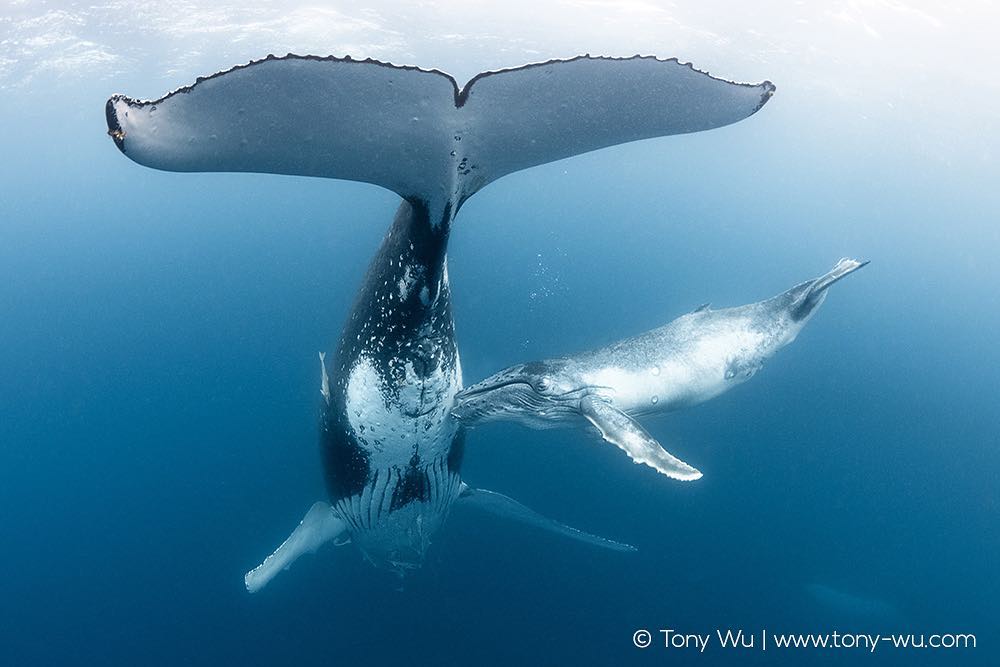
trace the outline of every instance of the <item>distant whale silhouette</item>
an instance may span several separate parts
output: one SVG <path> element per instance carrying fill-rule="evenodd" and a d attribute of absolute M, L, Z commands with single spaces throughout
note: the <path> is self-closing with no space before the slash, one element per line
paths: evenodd
<path fill-rule="evenodd" d="M 451 224 L 464 202 L 487 184 L 514 171 L 624 142 L 716 128 L 744 119 L 759 110 L 774 92 L 772 83 L 738 84 L 711 77 L 677 61 L 638 56 L 621 59 L 585 56 L 481 73 L 462 87 L 446 73 L 373 61 L 288 55 L 268 58 L 200 79 L 157 100 L 139 101 L 117 94 L 105 105 L 110 137 L 127 157 L 149 167 L 182 172 L 227 171 L 301 175 L 364 181 L 390 189 L 402 197 L 395 219 L 369 268 L 332 359 L 331 377 L 322 358 L 323 413 L 320 437 L 329 501 L 316 503 L 286 542 L 245 578 L 248 590 L 257 591 L 301 554 L 328 542 L 354 541 L 371 561 L 401 572 L 419 565 L 431 540 L 456 500 L 593 543 L 619 549 L 631 548 L 545 519 L 503 495 L 469 487 L 459 478 L 464 432 L 450 411 L 463 382 L 452 317 L 446 251 Z"/>
<path fill-rule="evenodd" d="M 868 263 L 843 258 L 828 274 L 805 282 L 769 300 L 738 307 L 712 311 L 707 304 L 659 328 L 608 346 L 574 356 L 515 365 L 459 392 L 452 414 L 468 425 L 494 420 L 513 420 L 534 428 L 546 428 L 590 422 L 605 440 L 621 448 L 629 457 L 677 480 L 696 480 L 703 474 L 666 451 L 633 417 L 674 410 L 706 401 L 751 378 L 768 358 L 793 341 L 824 300 L 829 286 Z"/>
<path fill-rule="evenodd" d="M 903 619 L 902 615 L 897 607 L 883 599 L 860 595 L 825 584 L 819 583 L 811 583 L 804 586 L 805 591 L 811 599 L 826 611 L 834 614 L 842 621 L 863 622 L 900 623 Z"/>

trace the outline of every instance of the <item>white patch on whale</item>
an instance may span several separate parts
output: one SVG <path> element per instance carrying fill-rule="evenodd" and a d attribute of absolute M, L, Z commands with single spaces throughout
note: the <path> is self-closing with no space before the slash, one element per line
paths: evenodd
<path fill-rule="evenodd" d="M 402 276 L 397 283 L 399 297 L 400 301 L 406 301 L 413 290 L 423 277 L 424 271 L 423 267 L 410 265 L 406 265 Z"/>
<path fill-rule="evenodd" d="M 720 326 L 703 321 L 698 313 L 680 318 L 670 325 L 676 336 L 687 338 L 690 347 L 680 354 L 668 347 L 654 359 L 634 359 L 634 367 L 611 365 L 580 375 L 587 385 L 612 388 L 598 392 L 618 407 L 635 414 L 696 404 L 714 398 L 729 388 L 750 378 L 776 348 L 791 342 L 798 332 L 796 328 L 780 329 L 782 340 L 776 340 L 774 333 L 761 330 L 748 321 Z"/>
<path fill-rule="evenodd" d="M 425 461 L 448 455 L 447 451 L 458 425 L 448 415 L 461 384 L 459 363 L 451 370 L 438 366 L 426 378 L 420 378 L 411 362 L 407 362 L 403 369 L 406 378 L 395 397 L 390 395 L 370 358 L 361 357 L 350 370 L 346 395 L 346 410 L 349 423 L 370 456 L 369 462 L 373 469 L 386 469 L 408 461 L 415 447 Z"/>

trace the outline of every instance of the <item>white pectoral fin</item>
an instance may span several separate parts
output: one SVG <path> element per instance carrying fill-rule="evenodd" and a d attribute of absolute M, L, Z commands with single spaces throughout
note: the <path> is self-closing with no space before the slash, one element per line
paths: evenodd
<path fill-rule="evenodd" d="M 331 397 L 329 383 L 329 378 L 325 362 L 325 352 L 319 352 L 319 357 L 321 364 L 321 394 L 326 404 L 329 405 Z"/>
<path fill-rule="evenodd" d="M 477 489 L 463 485 L 459 500 L 462 505 L 473 507 L 512 520 L 596 546 L 624 552 L 636 551 L 635 547 L 585 532 L 543 516 L 511 498 L 499 493 L 483 489 Z"/>
<path fill-rule="evenodd" d="M 580 406 L 581 412 L 598 430 L 604 440 L 619 447 L 635 462 L 645 464 L 671 478 L 684 481 L 692 481 L 703 477 L 701 472 L 667 452 L 643 427 L 625 413 L 600 399 L 589 396 L 581 400 Z"/>
<path fill-rule="evenodd" d="M 279 573 L 290 566 L 298 557 L 305 553 L 315 552 L 318 547 L 331 540 L 337 540 L 346 532 L 347 524 L 335 514 L 327 503 L 317 502 L 311 508 L 290 536 L 270 555 L 258 566 L 246 574 L 245 583 L 247 590 L 252 593 L 257 592 Z"/>

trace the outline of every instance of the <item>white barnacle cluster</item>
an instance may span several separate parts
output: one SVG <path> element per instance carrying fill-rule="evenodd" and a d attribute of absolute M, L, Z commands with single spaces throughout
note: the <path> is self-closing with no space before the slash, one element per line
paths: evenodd
<path fill-rule="evenodd" d="M 407 301 L 413 291 L 423 280 L 425 271 L 422 266 L 414 264 L 405 264 L 402 276 L 397 283 L 399 300 L 403 302 Z M 428 290 L 425 285 L 421 290 L 421 296 Z"/>

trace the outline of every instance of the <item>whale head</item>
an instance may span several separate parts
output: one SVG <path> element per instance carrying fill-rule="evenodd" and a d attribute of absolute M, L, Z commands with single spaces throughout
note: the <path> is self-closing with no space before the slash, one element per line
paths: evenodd
<path fill-rule="evenodd" d="M 567 361 L 557 360 L 534 362 L 512 366 L 460 391 L 456 396 L 451 415 L 460 422 L 467 425 L 500 419 L 518 421 L 534 428 L 543 428 L 557 426 L 558 422 L 571 419 L 579 415 L 579 401 L 590 392 L 590 387 L 574 380 L 571 374 L 567 372 Z"/>

